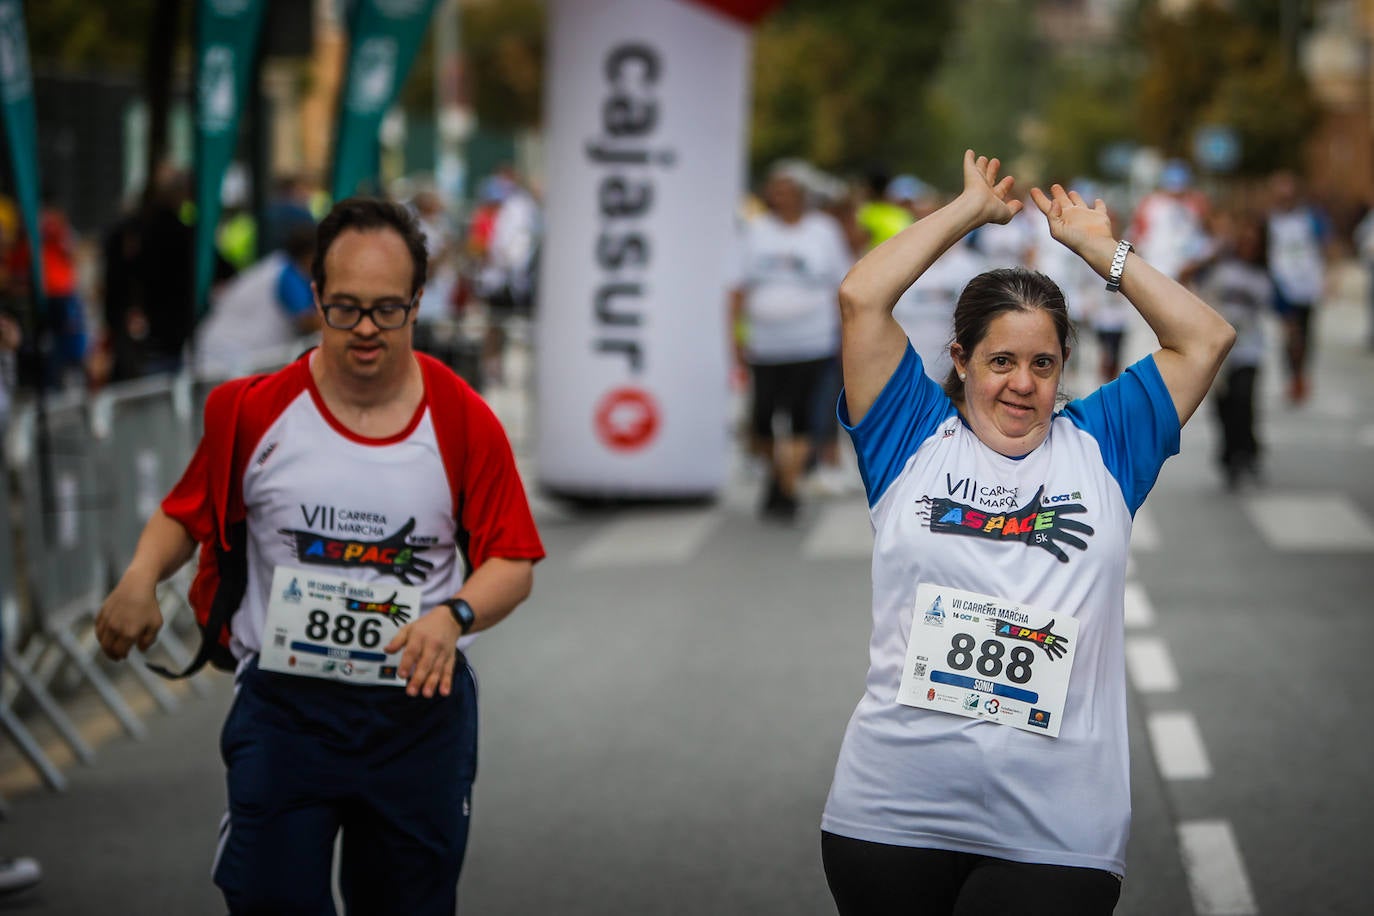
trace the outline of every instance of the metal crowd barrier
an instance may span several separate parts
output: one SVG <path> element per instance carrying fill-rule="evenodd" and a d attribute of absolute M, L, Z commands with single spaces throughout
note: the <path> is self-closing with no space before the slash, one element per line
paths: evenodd
<path fill-rule="evenodd" d="M 109 578 L 100 540 L 101 529 L 109 515 L 112 491 L 101 481 L 84 397 L 56 397 L 46 404 L 47 436 L 40 435 L 37 405 L 27 404 L 13 416 L 7 459 L 18 484 L 21 533 L 28 600 L 35 632 L 24 648 L 24 659 L 47 686 L 63 679 L 73 689 L 86 683 L 93 688 L 130 735 L 141 738 L 147 730 L 98 663 L 92 623 L 105 593 Z M 46 442 L 47 454 L 39 454 Z"/>
<path fill-rule="evenodd" d="M 192 384 L 188 376 L 156 376 L 115 384 L 102 389 L 91 402 L 91 430 L 95 440 L 95 454 L 103 477 L 111 484 L 113 498 L 107 523 L 102 526 L 103 558 L 113 583 L 132 560 L 140 533 L 189 462 L 196 441 L 192 427 Z M 182 670 L 196 654 L 182 637 L 179 624 L 185 620 L 187 633 L 195 633 L 184 596 L 189 586 L 190 566 L 157 589 L 165 621 L 155 646 L 167 655 L 173 670 Z M 138 673 L 163 708 L 174 709 L 178 703 L 163 683 L 138 664 Z M 192 678 L 191 687 L 203 696 L 209 692 L 204 682 Z"/>
<path fill-rule="evenodd" d="M 17 570 L 14 561 L 15 546 L 11 531 L 13 522 L 10 498 L 10 478 L 7 472 L 0 475 L 0 618 L 0 631 L 4 634 L 3 663 L 7 689 L 0 692 L 0 725 L 50 788 L 61 792 L 67 785 L 66 777 L 47 755 L 13 707 L 26 696 L 36 704 L 71 748 L 75 757 L 84 763 L 90 763 L 94 758 L 93 752 L 59 704 L 32 670 L 16 647 L 20 631 L 20 606 L 16 592 Z"/>

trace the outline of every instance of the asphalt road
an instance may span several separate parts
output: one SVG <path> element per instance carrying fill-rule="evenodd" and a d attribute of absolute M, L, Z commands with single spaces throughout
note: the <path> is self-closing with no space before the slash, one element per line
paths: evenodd
<path fill-rule="evenodd" d="M 535 596 L 471 651 L 481 684 L 481 756 L 469 853 L 460 890 L 462 911 L 477 914 L 823 914 L 833 912 L 819 864 L 818 822 L 845 722 L 862 690 L 866 664 L 869 568 L 862 499 L 854 496 L 814 500 L 794 528 L 765 524 L 754 516 L 755 488 L 742 466 L 723 498 L 709 507 L 612 509 L 590 514 L 539 501 L 538 513 L 550 558 L 538 568 Z M 1314 399 L 1299 410 L 1283 404 L 1277 369 L 1267 374 L 1262 425 L 1268 446 L 1263 485 L 1228 494 L 1211 464 L 1212 423 L 1205 406 L 1185 432 L 1183 453 L 1168 464 L 1137 525 L 1128 620 L 1135 820 L 1121 914 L 1363 914 L 1374 794 L 1363 788 L 1374 743 L 1359 723 L 1374 631 L 1369 595 L 1374 537 L 1374 355 L 1364 348 L 1367 313 L 1350 274 L 1343 298 L 1321 316 L 1321 343 Z M 125 738 L 88 699 L 74 703 L 100 750 L 95 767 L 68 766 L 71 787 L 62 795 L 39 788 L 12 748 L 0 748 L 0 786 L 12 803 L 0 853 L 37 855 L 48 875 L 40 889 L 0 903 L 0 912 L 114 914 L 223 912 L 208 873 L 224 798 L 216 738 L 230 696 L 227 677 L 209 674 L 209 697 L 186 696 L 175 714 L 147 711 L 148 738 Z M 149 709 L 137 686 L 125 680 L 125 692 Z M 1130 346 L 1143 349 L 1146 332 L 1136 329 Z"/>

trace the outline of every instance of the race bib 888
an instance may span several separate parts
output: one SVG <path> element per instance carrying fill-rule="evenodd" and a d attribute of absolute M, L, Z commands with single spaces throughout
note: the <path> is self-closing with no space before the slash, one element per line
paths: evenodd
<path fill-rule="evenodd" d="M 905 668 L 897 698 L 899 703 L 996 723 L 1054 737 L 1058 737 L 1078 634 L 1078 620 L 996 597 L 921 582 L 917 590 Z"/>

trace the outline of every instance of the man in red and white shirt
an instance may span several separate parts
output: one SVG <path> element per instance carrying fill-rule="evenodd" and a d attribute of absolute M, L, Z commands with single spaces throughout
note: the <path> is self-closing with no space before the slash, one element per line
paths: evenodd
<path fill-rule="evenodd" d="M 163 622 L 153 589 L 200 549 L 199 571 L 190 595 L 206 640 L 197 662 L 235 668 L 237 689 L 222 739 L 230 793 L 213 874 L 232 912 L 332 912 L 330 877 L 335 836 L 342 830 L 341 889 L 350 913 L 452 913 L 465 846 L 476 755 L 476 688 L 460 646 L 510 613 L 531 592 L 533 564 L 544 555 L 507 439 L 487 405 L 445 366 L 412 350 L 412 332 L 427 267 L 423 237 L 408 210 L 389 202 L 354 199 L 339 203 L 320 225 L 311 286 L 324 323 L 321 345 L 277 373 L 234 380 L 214 390 L 207 401 L 204 438 L 183 477 L 145 528 L 129 568 L 99 611 L 97 633 L 105 653 L 116 660 L 153 643 Z"/>

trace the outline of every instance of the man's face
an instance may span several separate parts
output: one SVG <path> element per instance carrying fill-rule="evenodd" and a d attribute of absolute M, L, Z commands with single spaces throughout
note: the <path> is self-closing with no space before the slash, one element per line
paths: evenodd
<path fill-rule="evenodd" d="M 413 263 L 408 249 L 400 234 L 389 228 L 373 230 L 345 230 L 337 236 L 325 255 L 325 288 L 314 290 L 321 309 L 334 305 L 368 308 L 403 307 L 410 303 Z M 342 330 L 330 326 L 327 311 L 322 331 L 321 350 L 330 370 L 360 381 L 391 379 L 403 374 L 409 365 L 412 352 L 412 325 L 416 310 L 411 308 L 403 325 L 394 329 L 380 328 L 374 315 L 364 315 L 353 329 Z M 418 309 L 419 290 L 415 298 Z"/>

